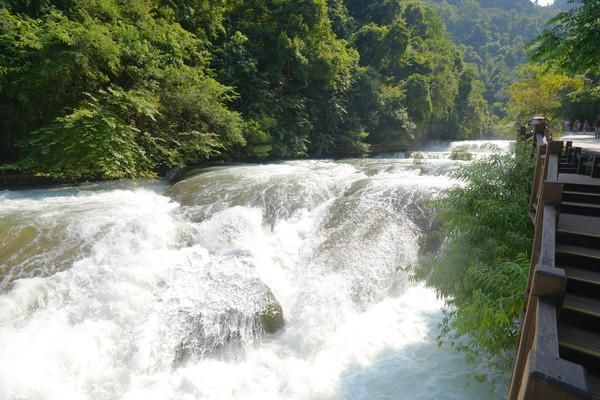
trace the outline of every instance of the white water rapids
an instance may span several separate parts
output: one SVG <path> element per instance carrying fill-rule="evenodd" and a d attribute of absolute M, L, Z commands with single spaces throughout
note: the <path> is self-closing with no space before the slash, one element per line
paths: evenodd
<path fill-rule="evenodd" d="M 435 342 L 443 304 L 430 289 L 408 281 L 405 268 L 416 262 L 421 235 L 429 217 L 423 203 L 453 184 L 447 173 L 460 162 L 447 159 L 451 147 L 466 146 L 478 155 L 510 150 L 510 142 L 474 142 L 437 145 L 424 150 L 422 163 L 400 155 L 386 158 L 332 161 L 294 161 L 261 165 L 222 166 L 206 169 L 172 186 L 153 181 L 92 184 L 71 188 L 0 192 L 0 400 L 151 399 L 248 399 L 501 399 L 505 387 L 491 393 L 489 385 L 472 382 L 471 374 L 484 372 L 464 363 L 462 355 Z M 268 298 L 276 298 L 283 311 L 285 326 L 277 332 L 268 334 L 255 317 Z"/>

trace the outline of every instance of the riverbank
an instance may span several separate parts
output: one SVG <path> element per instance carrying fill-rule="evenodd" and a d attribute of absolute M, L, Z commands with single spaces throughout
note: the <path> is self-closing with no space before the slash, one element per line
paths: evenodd
<path fill-rule="evenodd" d="M 77 179 L 67 179 L 45 175 L 28 174 L 17 171 L 0 168 L 0 190 L 10 189 L 15 190 L 33 188 L 56 187 L 78 185 L 94 182 L 112 181 L 117 179 L 104 179 L 100 178 L 94 179 L 87 178 Z M 187 176 L 190 171 L 194 171 L 215 166 L 234 166 L 244 164 L 265 164 L 292 161 L 333 159 L 331 160 L 341 160 L 349 158 L 344 156 L 313 158 L 308 157 L 302 158 L 283 159 L 269 158 L 265 159 L 253 158 L 237 158 L 226 160 L 211 160 L 198 164 L 183 167 L 165 168 L 156 171 L 156 177 L 175 182 Z M 399 146 L 384 147 L 371 153 L 366 159 L 378 158 L 393 155 L 416 152 L 426 149 L 442 149 L 452 143 L 456 146 L 468 146 L 468 143 L 477 143 L 482 141 L 492 143 L 505 141 L 505 139 L 495 137 L 479 140 L 469 140 L 452 142 L 439 140 L 420 140 L 409 147 Z"/>

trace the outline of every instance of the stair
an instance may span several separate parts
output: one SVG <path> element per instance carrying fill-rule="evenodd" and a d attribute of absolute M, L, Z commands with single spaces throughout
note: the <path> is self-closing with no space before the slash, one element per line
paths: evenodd
<path fill-rule="evenodd" d="M 589 297 L 582 296 L 575 294 L 567 294 L 564 299 L 563 304 L 563 310 L 574 312 L 587 316 L 592 317 L 600 317 L 600 299 L 596 299 Z"/>
<path fill-rule="evenodd" d="M 566 159 L 562 159 L 559 165 L 559 173 L 570 173 L 574 174 L 577 173 L 578 166 L 577 163 L 573 163 L 567 162 L 567 160 Z"/>
<path fill-rule="evenodd" d="M 593 398 L 600 398 L 600 375 L 595 374 L 593 373 L 589 373 L 588 376 L 588 383 Z"/>
<path fill-rule="evenodd" d="M 556 264 L 566 266 L 576 266 L 579 268 L 585 268 L 592 269 L 596 267 L 600 270 L 599 260 L 600 262 L 600 250 L 593 248 L 575 245 L 557 243 L 555 250 L 556 252 Z"/>
<path fill-rule="evenodd" d="M 600 218 L 587 216 L 578 214 L 574 214 L 560 213 L 557 231 L 557 241 L 562 244 L 580 246 L 595 249 L 600 249 Z"/>
<path fill-rule="evenodd" d="M 600 204 L 600 193 L 572 190 L 564 190 L 562 197 L 563 201 L 575 203 L 581 203 Z"/>
<path fill-rule="evenodd" d="M 599 285 L 600 290 L 600 272 L 591 270 L 581 269 L 576 268 L 572 267 L 565 268 L 567 277 L 568 279 L 576 281 L 595 285 Z"/>
<path fill-rule="evenodd" d="M 559 342 L 560 346 L 583 354 L 589 356 L 600 358 L 600 333 L 581 327 L 564 323 L 566 324 L 559 324 Z"/>
<path fill-rule="evenodd" d="M 562 201 L 561 206 L 561 211 L 568 213 L 600 217 L 600 204 L 588 203 L 578 202 Z"/>
<path fill-rule="evenodd" d="M 558 328 L 560 357 L 585 367 L 588 372 L 588 383 L 593 399 L 600 399 L 600 180 L 581 175 L 569 174 L 571 168 L 563 168 L 559 177 L 563 184 L 563 191 L 557 227 L 555 252 L 556 264 L 565 270 L 567 281 L 566 292 L 558 318 Z"/>

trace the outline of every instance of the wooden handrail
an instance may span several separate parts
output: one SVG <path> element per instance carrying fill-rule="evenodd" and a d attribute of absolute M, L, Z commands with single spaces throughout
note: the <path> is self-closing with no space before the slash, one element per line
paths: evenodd
<path fill-rule="evenodd" d="M 542 145 L 538 136 L 536 168 L 530 203 L 530 211 L 534 215 L 535 231 L 527 285 L 527 297 L 524 307 L 524 316 L 508 399 L 510 400 L 559 399 L 588 399 L 589 393 L 584 368 L 559 358 L 559 350 L 557 315 L 557 302 L 561 302 L 564 297 L 566 282 L 565 271 L 556 267 L 555 262 L 556 228 L 563 186 L 558 181 L 560 155 L 563 147 L 563 142 L 551 142 L 546 145 Z"/>

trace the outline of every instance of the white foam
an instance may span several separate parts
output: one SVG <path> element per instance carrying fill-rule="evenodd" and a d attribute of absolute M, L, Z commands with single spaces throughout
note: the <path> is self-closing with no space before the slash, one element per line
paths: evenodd
<path fill-rule="evenodd" d="M 406 283 L 406 276 L 401 269 L 417 259 L 419 229 L 415 204 L 454 184 L 445 174 L 454 163 L 439 164 L 439 174 L 429 175 L 409 159 L 339 161 L 297 161 L 273 165 L 215 169 L 215 179 L 220 179 L 220 193 L 206 191 L 222 202 L 222 194 L 261 182 L 256 188 L 272 188 L 270 196 L 285 206 L 285 187 L 311 199 L 304 207 L 298 202 L 292 212 L 276 214 L 274 221 L 268 221 L 268 207 L 253 202 L 215 208 L 207 218 L 193 222 L 187 219 L 186 209 L 154 188 L 123 189 L 107 186 L 84 191 L 1 195 L 0 217 L 22 226 L 54 227 L 90 250 L 78 256 L 69 268 L 44 276 L 16 280 L 0 296 L 0 399 L 274 399 L 479 398 L 493 398 L 484 385 L 463 386 L 468 380 L 469 367 L 451 349 L 438 349 L 435 339 L 442 305 L 431 290 Z M 276 335 L 244 341 L 232 356 L 207 356 L 174 368 L 173 357 L 183 329 L 181 312 L 217 313 L 234 308 L 244 313 L 254 313 L 254 281 L 264 281 L 282 305 L 287 325 Z M 287 179 L 299 183 L 288 187 Z"/>

